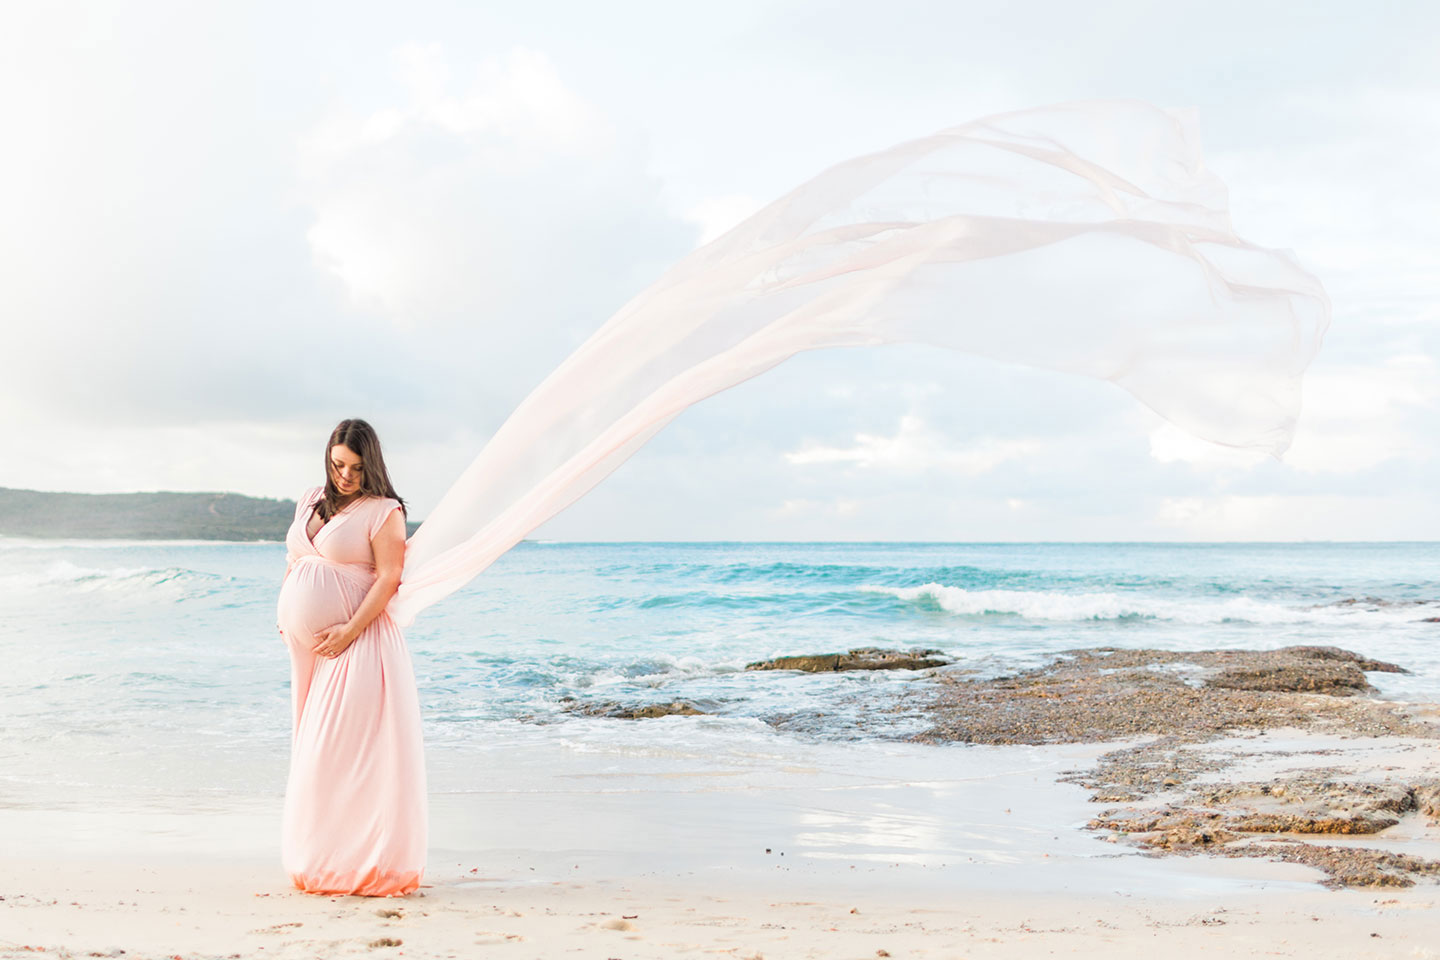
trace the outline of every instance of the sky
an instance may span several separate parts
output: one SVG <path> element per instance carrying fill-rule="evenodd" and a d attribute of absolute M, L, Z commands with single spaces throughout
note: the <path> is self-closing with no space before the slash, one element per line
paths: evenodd
<path fill-rule="evenodd" d="M 1208 164 L 1229 185 L 1236 232 L 1252 242 L 1290 250 L 1330 291 L 1334 324 L 1308 376 L 1297 441 L 1282 460 L 1215 447 L 1180 433 L 1110 384 L 911 346 L 808 353 L 689 410 L 590 494 L 534 534 L 562 540 L 1361 540 L 1440 539 L 1440 57 L 1440 6 L 1432 3 L 1130 2 L 548 2 L 60 3 L 0 6 L 0 486 L 66 491 L 223 490 L 283 499 L 319 481 L 325 437 L 338 419 L 361 415 L 378 428 L 396 486 L 422 518 L 523 396 L 617 308 L 691 250 L 835 162 L 988 114 L 1067 100 L 1120 97 L 1197 110 Z"/>

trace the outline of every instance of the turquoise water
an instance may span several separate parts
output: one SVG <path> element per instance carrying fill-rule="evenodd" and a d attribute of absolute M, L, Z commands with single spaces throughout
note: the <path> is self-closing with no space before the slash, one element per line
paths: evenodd
<path fill-rule="evenodd" d="M 928 682 L 920 673 L 818 675 L 744 671 L 752 659 L 869 646 L 938 648 L 955 657 L 957 668 L 1002 674 L 1075 646 L 1154 646 L 1175 649 L 1333 644 L 1406 665 L 1413 674 L 1371 676 L 1385 697 L 1440 701 L 1440 624 L 1422 622 L 1440 614 L 1440 544 L 1147 545 L 1143 544 L 600 544 L 524 543 L 465 590 L 427 611 L 407 633 L 419 681 L 433 789 L 463 793 L 484 785 L 481 757 L 502 750 L 543 763 L 544 743 L 611 753 L 661 738 L 685 745 L 696 770 L 741 755 L 801 755 L 815 741 L 882 740 L 923 728 L 923 718 L 890 709 L 896 691 Z M 223 802 L 283 792 L 289 730 L 288 659 L 274 626 L 274 604 L 285 556 L 281 544 L 0 541 L 0 804 L 55 807 L 98 802 Z M 643 703 L 692 700 L 713 716 L 630 723 L 576 715 L 575 701 Z"/>

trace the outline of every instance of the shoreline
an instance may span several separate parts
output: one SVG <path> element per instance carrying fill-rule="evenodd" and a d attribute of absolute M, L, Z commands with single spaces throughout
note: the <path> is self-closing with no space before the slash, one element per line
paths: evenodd
<path fill-rule="evenodd" d="M 1440 862 L 1440 824 L 1416 786 L 1440 781 L 1440 706 L 1372 699 L 1362 667 L 1390 668 L 1346 653 L 1073 651 L 1043 668 L 990 680 L 930 671 L 925 693 L 957 742 L 825 741 L 785 735 L 735 741 L 734 718 L 672 716 L 639 720 L 585 719 L 603 736 L 560 736 L 542 725 L 497 744 L 431 747 L 431 851 L 422 890 L 395 900 L 303 895 L 289 886 L 278 861 L 280 796 L 138 799 L 126 804 L 85 796 L 61 807 L 0 807 L 0 957 L 289 958 L 365 956 L 464 957 L 481 948 L 545 960 L 568 953 L 631 959 L 696 954 L 741 957 L 1029 957 L 1050 951 L 1096 958 L 1265 954 L 1301 957 L 1440 957 L 1433 933 L 1440 882 L 1379 863 L 1378 873 L 1347 875 L 1332 862 L 1286 862 L 1279 844 L 1311 843 L 1353 858 L 1362 848 Z M 1241 816 L 1286 814 L 1268 829 L 1205 840 L 1138 821 L 1187 812 L 1229 822 Z M 488 778 L 483 789 L 454 789 L 452 771 L 479 766 Z M 1260 854 L 1199 856 L 1233 844 Z M 1327 783 L 1325 795 L 1307 796 L 1298 784 Z M 1305 818 L 1337 828 L 1311 834 Z"/>
<path fill-rule="evenodd" d="M 949 769 L 873 771 L 878 777 L 820 769 L 785 771 L 761 784 L 744 775 L 697 787 L 664 765 L 632 757 L 628 771 L 610 770 L 614 757 L 554 772 L 549 789 L 432 795 L 432 848 L 424 885 L 415 895 L 391 899 L 307 895 L 290 888 L 278 861 L 278 798 L 257 802 L 241 821 L 224 810 L 192 813 L 188 825 L 163 812 L 107 815 L 88 832 L 75 830 L 92 811 L 47 812 L 43 826 L 16 810 L 0 811 L 0 957 L 240 958 L 464 957 L 481 948 L 545 960 L 570 953 L 640 960 L 689 954 L 740 957 L 1032 957 L 1053 951 L 1081 957 L 1252 955 L 1307 957 L 1436 957 L 1433 925 L 1440 887 L 1326 889 L 1322 870 L 1289 862 L 1158 856 L 1084 829 L 1096 806 L 1067 776 L 1134 742 L 1037 747 L 913 746 Z M 1251 774 L 1308 761 L 1341 768 L 1348 748 L 1373 767 L 1420 760 L 1394 737 L 1353 740 L 1276 733 L 1212 748 L 1250 747 Z M 45 839 L 62 831 L 76 840 L 68 850 L 46 854 Z M 253 841 L 262 835 L 275 855 L 256 855 Z M 1436 843 L 1412 832 L 1399 843 Z"/>

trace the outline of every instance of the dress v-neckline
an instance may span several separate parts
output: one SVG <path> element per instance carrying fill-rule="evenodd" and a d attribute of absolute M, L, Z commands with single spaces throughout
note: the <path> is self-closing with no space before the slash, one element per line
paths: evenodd
<path fill-rule="evenodd" d="M 318 528 L 312 536 L 309 532 L 309 516 L 306 520 L 305 533 L 309 544 L 313 549 L 317 549 L 317 539 L 325 530 L 331 527 L 351 510 L 357 504 L 366 497 L 358 496 L 343 507 L 333 516 Z M 323 492 L 321 497 L 316 499 L 311 506 L 311 516 L 313 516 L 316 508 L 323 497 Z"/>

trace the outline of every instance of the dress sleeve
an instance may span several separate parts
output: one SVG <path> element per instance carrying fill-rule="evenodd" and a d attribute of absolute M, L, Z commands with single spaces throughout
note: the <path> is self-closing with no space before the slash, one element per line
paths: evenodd
<path fill-rule="evenodd" d="M 323 486 L 317 486 L 306 489 L 297 500 L 292 528 L 295 523 L 308 523 L 309 518 L 308 513 L 314 503 L 323 493 Z M 289 532 L 287 531 L 286 539 L 287 547 L 287 575 L 290 566 L 295 562 L 296 555 L 289 547 Z"/>
<path fill-rule="evenodd" d="M 298 499 L 295 512 L 296 519 L 307 515 L 309 509 L 323 492 L 323 486 L 314 486 L 316 487 L 307 488 Z"/>
<path fill-rule="evenodd" d="M 392 512 L 400 507 L 399 501 L 391 498 L 380 498 L 372 508 L 370 519 L 369 536 L 371 540 L 377 535 Z"/>

